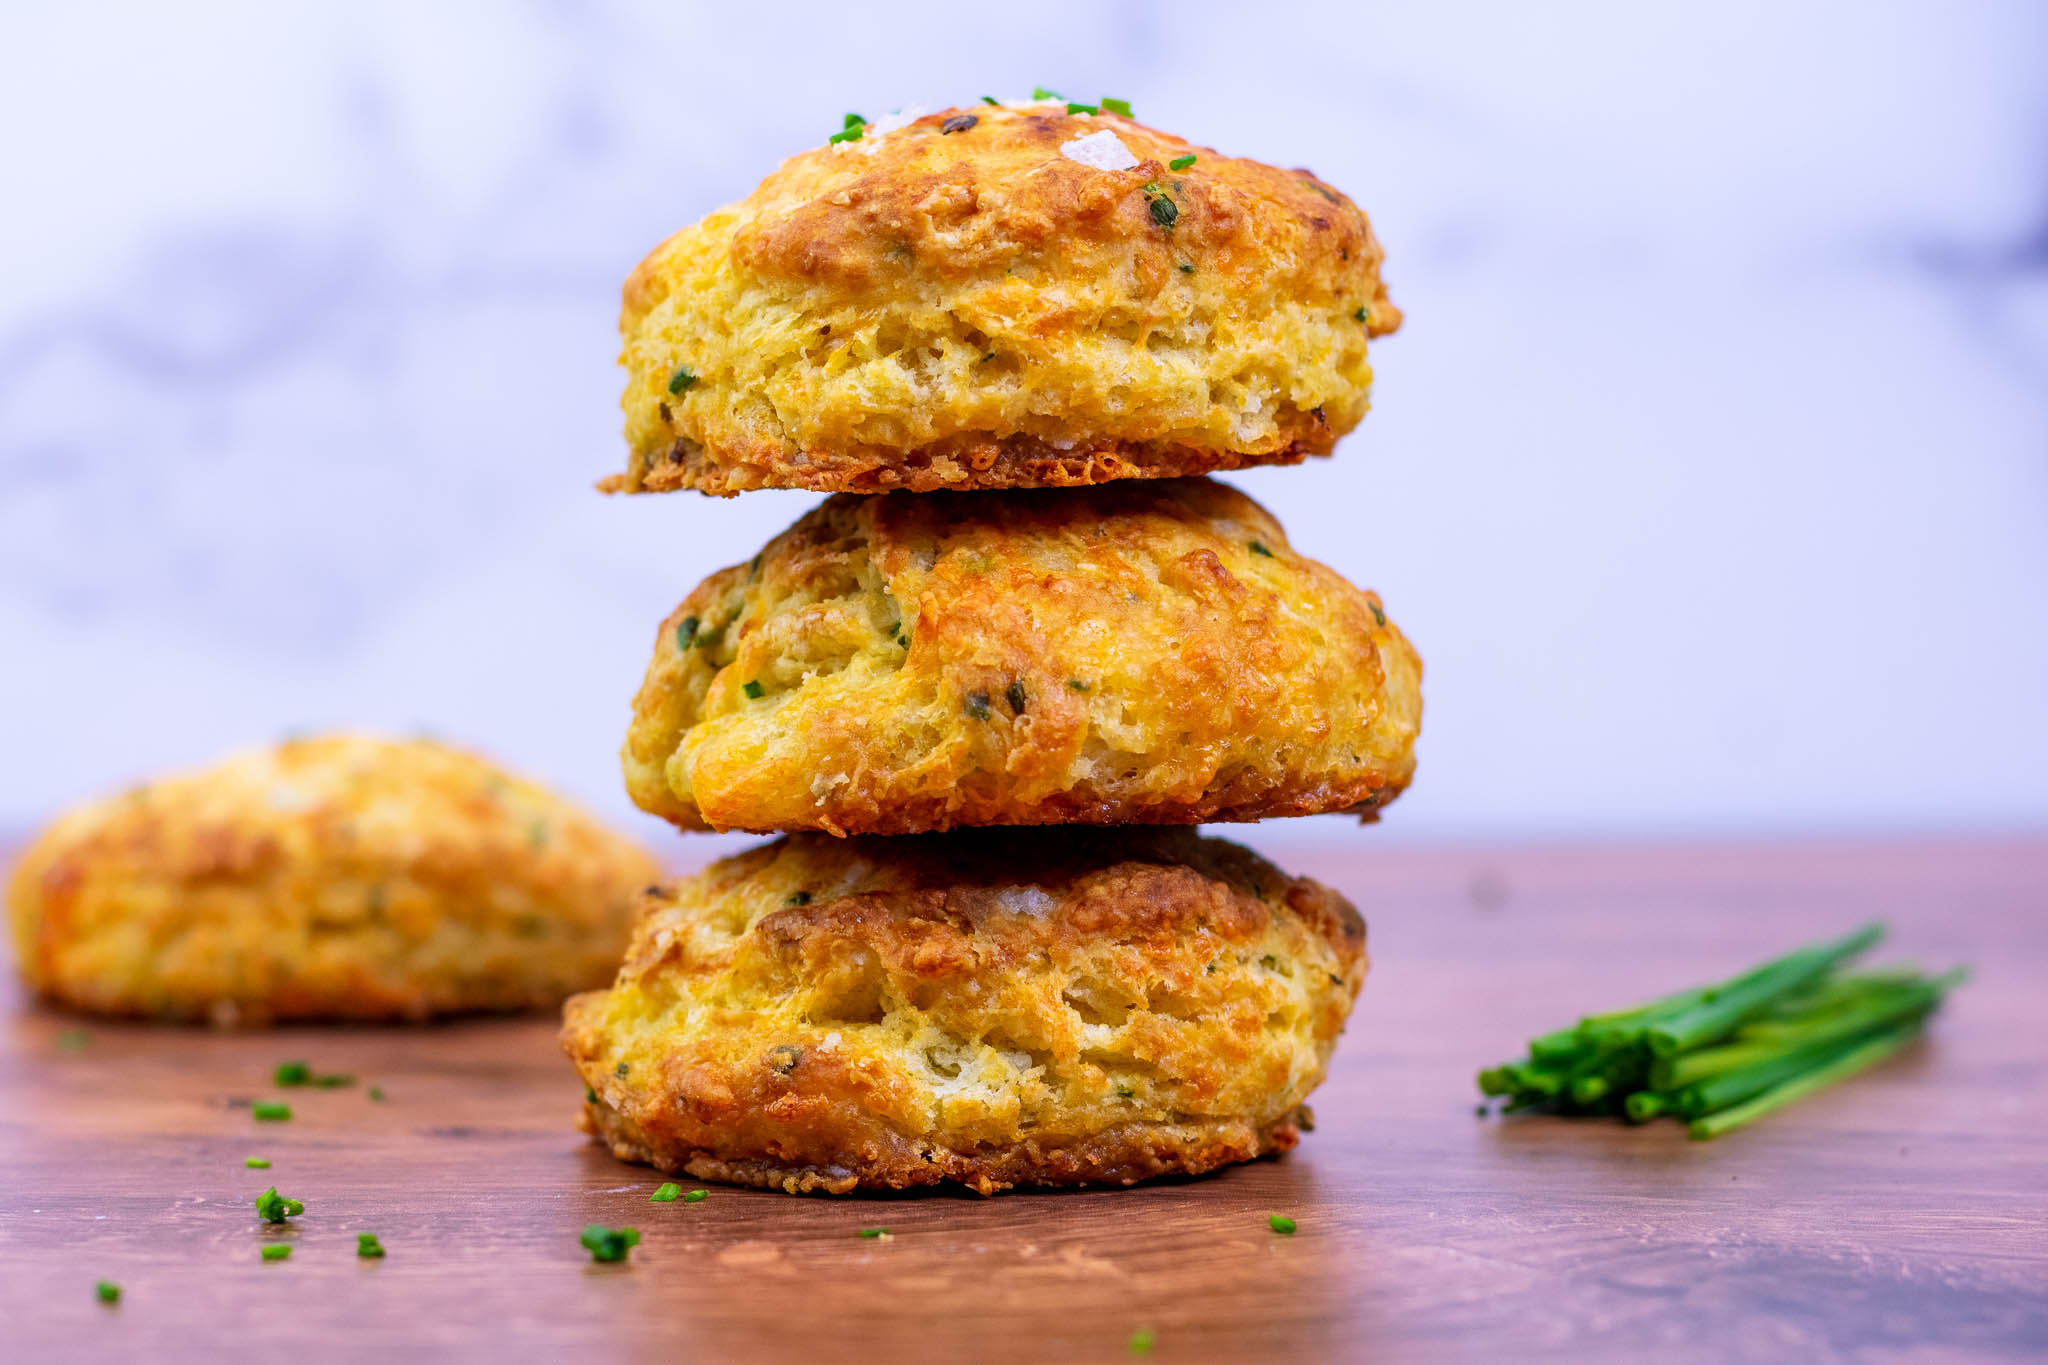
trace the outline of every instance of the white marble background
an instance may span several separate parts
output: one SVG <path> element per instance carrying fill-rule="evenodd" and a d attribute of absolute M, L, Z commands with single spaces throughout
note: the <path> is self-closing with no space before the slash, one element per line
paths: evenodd
<path fill-rule="evenodd" d="M 0 760 L 0 824 L 18 824 L 133 776 L 307 725 L 363 723 L 463 737 L 624 816 L 613 756 L 657 620 L 705 571 L 745 556 L 810 501 L 794 494 L 604 500 L 588 485 L 621 462 L 613 363 L 617 284 L 647 247 L 838 126 L 841 114 L 1052 87 L 1131 98 L 1141 116 L 1226 150 L 1312 166 L 1369 206 L 1410 325 L 1376 350 L 1379 408 L 1332 461 L 1240 478 L 1288 522 L 1297 545 L 1381 590 L 1429 662 L 1421 779 L 1375 838 L 1996 830 L 2048 823 L 2048 10 L 2033 4 L 1607 4 L 630 5 L 11 5 L 0 20 Z"/>

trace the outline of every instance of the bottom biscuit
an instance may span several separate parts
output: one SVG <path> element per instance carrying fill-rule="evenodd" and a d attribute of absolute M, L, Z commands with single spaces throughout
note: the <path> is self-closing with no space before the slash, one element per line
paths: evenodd
<path fill-rule="evenodd" d="M 1364 924 L 1343 897 L 1311 880 L 1291 878 L 1246 849 L 1179 829 L 976 829 L 934 836 L 841 839 L 802 833 L 759 847 L 646 897 L 626 962 L 612 988 L 576 996 L 566 1008 L 563 1044 L 589 1087 L 582 1125 L 620 1157 L 703 1178 L 809 1193 L 961 1183 L 986 1194 L 1021 1185 L 1129 1184 L 1162 1175 L 1194 1174 L 1291 1148 L 1308 1125 L 1302 1103 L 1321 1076 L 1366 971 Z"/>

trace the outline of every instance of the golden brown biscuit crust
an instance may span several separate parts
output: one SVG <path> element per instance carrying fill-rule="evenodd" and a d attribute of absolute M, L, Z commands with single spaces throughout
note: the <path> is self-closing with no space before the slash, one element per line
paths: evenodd
<path fill-rule="evenodd" d="M 612 989 L 578 996 L 566 1006 L 563 1044 L 592 1093 L 582 1124 L 621 1157 L 711 1179 L 810 1193 L 962 1183 L 987 1195 L 1016 1185 L 1125 1184 L 1167 1173 L 1196 1173 L 1290 1147 L 1365 973 L 1364 926 L 1351 906 L 1327 887 L 1285 875 L 1245 849 L 1184 830 L 973 830 L 940 837 L 842 840 L 799 834 L 738 856 L 646 899 L 627 959 Z"/>
<path fill-rule="evenodd" d="M 905 833 L 999 824 L 1189 824 L 1356 810 L 1371 815 L 1409 783 L 1420 722 L 1420 661 L 1372 595 L 1291 550 L 1279 525 L 1249 498 L 1212 480 L 1132 481 L 1086 489 L 830 499 L 744 565 L 713 574 L 664 621 L 623 752 L 628 789 L 636 804 L 685 828 Z"/>
<path fill-rule="evenodd" d="M 1314 175 L 1221 155 L 1117 115 L 1068 115 L 1061 104 L 945 110 L 887 132 L 793 156 L 751 195 L 664 241 L 628 279 L 621 322 L 630 466 L 601 485 L 613 492 L 697 488 L 721 496 L 763 486 L 853 492 L 1063 486 L 1125 478 L 1178 476 L 1324 455 L 1365 413 L 1372 378 L 1365 343 L 1400 325 L 1379 274 L 1383 253 L 1363 212 Z M 1062 152 L 1081 138 L 1111 134 L 1139 164 L 1124 170 L 1098 169 Z"/>
<path fill-rule="evenodd" d="M 9 903 L 18 963 L 29 984 L 50 999 L 99 1013 L 238 1024 L 275 1021 L 416 1019 L 450 1012 L 542 1008 L 610 976 L 627 935 L 633 897 L 659 874 L 654 860 L 565 801 L 468 753 L 432 742 L 338 735 L 295 740 L 134 790 L 62 816 L 26 850 L 10 878 Z"/>

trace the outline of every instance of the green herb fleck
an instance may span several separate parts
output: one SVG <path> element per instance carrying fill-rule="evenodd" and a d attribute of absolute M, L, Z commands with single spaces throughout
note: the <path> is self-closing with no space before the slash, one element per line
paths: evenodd
<path fill-rule="evenodd" d="M 763 694 L 762 684 L 757 680 L 748 680 L 742 684 L 742 692 L 748 699 L 759 699 Z"/>
<path fill-rule="evenodd" d="M 585 1103 L 596 1103 L 598 1098 L 593 1088 L 586 1084 L 585 1091 Z"/>
<path fill-rule="evenodd" d="M 1258 540 L 1251 540 L 1248 545 L 1252 554 L 1268 558 L 1275 558 L 1271 550 Z"/>
<path fill-rule="evenodd" d="M 676 627 L 675 640 L 679 652 L 688 652 L 695 643 L 700 622 L 697 616 L 692 615 L 684 618 Z"/>
<path fill-rule="evenodd" d="M 121 1292 L 119 1285 L 112 1281 L 103 1279 L 96 1282 L 95 1291 L 98 1301 L 103 1304 L 116 1304 L 120 1300 Z"/>
<path fill-rule="evenodd" d="M 1005 698 L 1014 715 L 1022 715 L 1026 709 L 1028 699 L 1025 685 L 1021 679 L 1012 681 L 1005 690 Z"/>
<path fill-rule="evenodd" d="M 305 1085 L 312 1079 L 309 1065 L 304 1062 L 288 1062 L 277 1066 L 274 1075 L 274 1083 L 281 1087 L 287 1087 Z"/>
<path fill-rule="evenodd" d="M 247 1157 L 245 1161 L 245 1167 L 249 1169 L 271 1169 L 272 1163 L 269 1159 L 258 1157 Z"/>
<path fill-rule="evenodd" d="M 1032 97 L 1033 101 L 1057 100 L 1063 100 L 1066 98 L 1057 92 L 1044 87 L 1034 87 Z"/>
<path fill-rule="evenodd" d="M 806 906 L 812 901 L 812 895 L 807 891 L 798 891 L 789 895 L 784 902 L 786 906 Z"/>
<path fill-rule="evenodd" d="M 999 102 L 993 97 L 984 95 L 979 98 L 987 105 L 1000 107 Z"/>
<path fill-rule="evenodd" d="M 1169 194 L 1156 183 L 1149 182 L 1140 188 L 1148 203 L 1148 210 L 1153 221 L 1164 232 L 1170 234 L 1179 216 L 1178 206 Z"/>
<path fill-rule="evenodd" d="M 1293 1235 L 1297 1229 L 1297 1224 L 1293 1219 L 1284 1215 L 1274 1214 L 1269 1217 L 1269 1226 L 1273 1232 L 1282 1235 Z"/>
<path fill-rule="evenodd" d="M 682 1197 L 681 1203 L 694 1203 L 703 1202 L 708 1196 L 708 1190 L 699 1188 L 688 1191 Z"/>
<path fill-rule="evenodd" d="M 1384 627 L 1387 623 L 1387 618 L 1380 604 L 1376 602 L 1369 602 L 1368 605 L 1377 625 Z"/>
<path fill-rule="evenodd" d="M 884 1227 L 859 1228 L 858 1235 L 863 1240 L 879 1240 L 890 1237 L 888 1229 Z"/>
<path fill-rule="evenodd" d="M 614 1071 L 615 1077 L 624 1078 L 629 1074 L 630 1066 L 626 1061 L 621 1061 L 616 1064 Z"/>
<path fill-rule="evenodd" d="M 630 1249 L 641 1241 L 639 1230 L 631 1227 L 613 1229 L 604 1225 L 592 1224 L 583 1229 L 580 1240 L 582 1246 L 590 1251 L 594 1261 L 608 1263 L 624 1261 Z"/>
<path fill-rule="evenodd" d="M 1197 160 L 1197 154 L 1190 153 L 1173 159 L 1168 162 L 1169 168 L 1175 171 L 1183 171 L 1195 164 Z"/>
<path fill-rule="evenodd" d="M 1333 204 L 1340 202 L 1338 196 L 1327 187 L 1313 179 L 1303 178 L 1301 182 Z"/>
<path fill-rule="evenodd" d="M 1120 98 L 1108 97 L 1102 97 L 1099 102 L 1100 108 L 1114 114 L 1127 118 L 1133 117 L 1131 106 L 1129 102 Z"/>
<path fill-rule="evenodd" d="M 1090 686 L 1086 681 L 1076 678 L 1069 678 L 1066 684 L 1069 689 L 1078 692 L 1085 693 L 1090 690 Z"/>
<path fill-rule="evenodd" d="M 385 1100 L 385 1093 L 381 1087 L 374 1085 L 368 1088 L 367 1095 L 371 1101 L 380 1102 Z"/>
<path fill-rule="evenodd" d="M 1279 966 L 1278 958 L 1271 954 L 1265 954 L 1260 959 L 1260 965 L 1267 970 L 1277 970 Z"/>
<path fill-rule="evenodd" d="M 376 1233 L 358 1233 L 357 1254 L 359 1258 L 377 1259 L 385 1257 L 386 1251 L 382 1246 Z"/>
<path fill-rule="evenodd" d="M 674 1182 L 664 1182 L 649 1196 L 649 1202 L 663 1203 L 676 1201 L 682 1193 L 680 1185 Z"/>
<path fill-rule="evenodd" d="M 356 1083 L 356 1077 L 352 1075 L 343 1073 L 336 1073 L 316 1076 L 312 1079 L 311 1084 L 318 1088 L 346 1088 L 352 1086 Z"/>
<path fill-rule="evenodd" d="M 1369 324 L 1370 319 L 1370 315 L 1366 307 L 1361 305 L 1354 313 L 1354 317 L 1357 322 Z"/>
<path fill-rule="evenodd" d="M 965 710 L 975 719 L 985 721 L 989 719 L 991 714 L 989 693 L 982 691 L 976 691 L 968 694 L 965 700 Z"/>
<path fill-rule="evenodd" d="M 260 1253 L 261 1259 L 265 1261 L 277 1261 L 289 1258 L 293 1249 L 290 1244 L 279 1243 L 261 1246 Z"/>
<path fill-rule="evenodd" d="M 260 1121 L 287 1121 L 293 1117 L 291 1106 L 275 1102 L 257 1102 L 251 1106 L 252 1117 Z"/>
<path fill-rule="evenodd" d="M 1128 1341 L 1128 1350 L 1130 1354 L 1138 1356 L 1150 1355 L 1156 1343 L 1156 1333 L 1149 1326 L 1133 1331 Z"/>
<path fill-rule="evenodd" d="M 56 1048 L 63 1052 L 76 1052 L 84 1050 L 91 1044 L 92 1038 L 88 1030 L 81 1028 L 66 1028 L 57 1033 L 54 1040 Z"/>
<path fill-rule="evenodd" d="M 255 1198 L 255 1209 L 259 1216 L 273 1224 L 282 1224 L 289 1218 L 303 1213 L 305 1207 L 303 1202 L 281 1196 L 274 1185 Z"/>
<path fill-rule="evenodd" d="M 1121 1098 L 1130 1098 L 1134 1097 L 1135 1093 L 1134 1089 L 1128 1086 L 1118 1086 L 1115 1093 Z"/>
<path fill-rule="evenodd" d="M 833 144 L 856 141 L 863 136 L 867 121 L 856 113 L 847 113 L 844 118 L 842 130 L 828 138 L 828 143 Z"/>
<path fill-rule="evenodd" d="M 1192 274 L 1195 270 L 1193 263 L 1184 262 L 1178 265 L 1178 269 L 1183 273 Z"/>
<path fill-rule="evenodd" d="M 678 395 L 693 386 L 699 378 L 687 365 L 680 365 L 675 369 L 667 383 L 667 390 L 672 395 Z"/>
<path fill-rule="evenodd" d="M 1098 106 L 1069 101 L 1066 105 L 1066 112 L 1070 115 L 1084 114 L 1093 115 L 1099 114 L 1100 110 Z"/>

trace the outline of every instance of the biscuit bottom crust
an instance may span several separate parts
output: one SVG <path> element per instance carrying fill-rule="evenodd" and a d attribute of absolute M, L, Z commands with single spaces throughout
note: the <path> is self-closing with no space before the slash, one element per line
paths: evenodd
<path fill-rule="evenodd" d="M 1263 1128 L 1241 1120 L 1210 1120 L 1171 1124 L 1131 1123 L 1073 1139 L 1027 1139 L 1013 1146 L 972 1153 L 908 1142 L 870 1147 L 841 1165 L 785 1164 L 763 1159 L 726 1159 L 702 1149 L 656 1146 L 618 1114 L 599 1103 L 585 1103 L 578 1126 L 608 1147 L 616 1158 L 699 1179 L 792 1193 L 848 1194 L 861 1189 L 908 1189 L 956 1181 L 987 1197 L 1017 1186 L 1064 1187 L 1099 1184 L 1128 1186 L 1162 1176 L 1195 1175 L 1291 1150 L 1313 1122 L 1306 1105 Z"/>
<path fill-rule="evenodd" d="M 1294 414 L 1286 439 L 1270 449 L 1233 449 L 1164 441 L 1095 440 L 1059 443 L 1025 433 L 1000 436 L 971 433 L 909 449 L 867 445 L 789 453 L 781 445 L 714 450 L 686 438 L 676 440 L 667 452 L 600 481 L 596 487 L 607 493 L 663 492 L 690 489 L 722 498 L 766 488 L 871 494 L 886 492 L 1078 487 L 1126 479 L 1179 478 L 1260 466 L 1297 464 L 1310 456 L 1329 456 L 1336 438 L 1320 413 Z"/>

